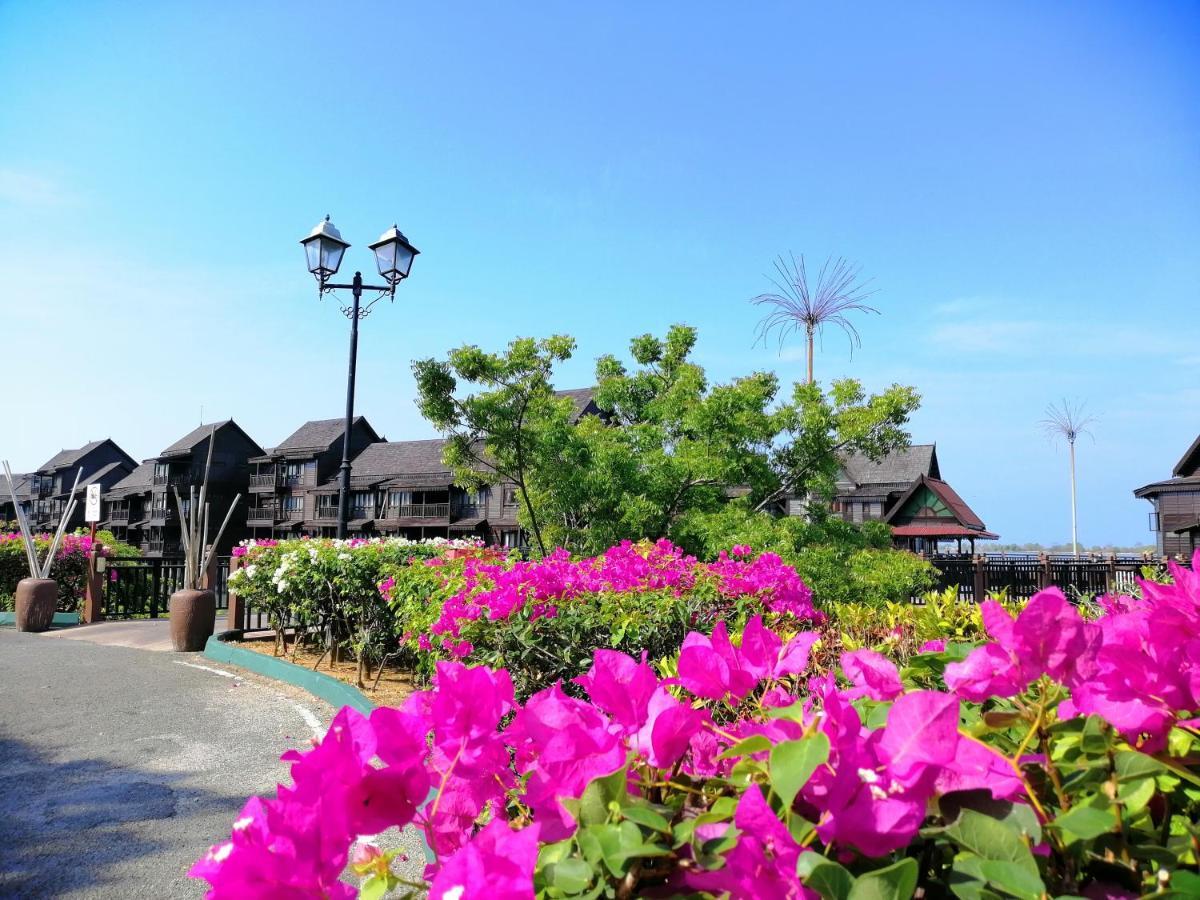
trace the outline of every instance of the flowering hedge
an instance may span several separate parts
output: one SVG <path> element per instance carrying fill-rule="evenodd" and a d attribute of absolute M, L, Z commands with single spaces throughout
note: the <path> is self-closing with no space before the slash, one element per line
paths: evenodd
<path fill-rule="evenodd" d="M 812 669 L 813 631 L 783 637 L 754 615 L 735 642 L 722 621 L 709 634 L 689 633 L 678 653 L 676 677 L 663 679 L 641 658 L 599 649 L 576 682 L 587 698 L 569 697 L 558 683 L 518 704 L 509 672 L 442 660 L 431 690 L 414 695 L 401 709 L 379 708 L 367 717 L 345 708 L 312 751 L 290 753 L 292 784 L 246 804 L 227 841 L 212 848 L 190 873 L 210 882 L 210 897 L 355 897 L 356 890 L 339 879 L 350 861 L 368 897 L 405 884 L 390 868 L 393 855 L 355 839 L 411 823 L 423 832 L 433 853 L 424 882 L 407 886 L 436 900 L 545 897 L 724 896 L 743 898 L 958 896 L 1035 898 L 1066 895 L 1109 898 L 1200 895 L 1196 866 L 1200 835 L 1200 577 L 1200 554 L 1192 572 L 1172 566 L 1173 585 L 1142 584 L 1142 598 L 1105 598 L 1099 618 L 1087 620 L 1056 588 L 1039 593 L 1015 618 L 990 600 L 982 608 L 988 643 L 933 642 L 901 669 L 873 649 L 846 652 L 836 672 Z"/>
<path fill-rule="evenodd" d="M 49 576 L 58 582 L 59 590 L 58 610 L 66 612 L 77 611 L 84 596 L 87 572 L 87 557 L 92 548 L 92 537 L 82 534 L 68 534 L 63 536 Z M 23 542 L 19 532 L 0 532 L 0 598 L 14 594 L 17 582 L 29 576 L 29 568 Z M 136 549 L 115 540 L 109 532 L 99 532 L 97 538 L 104 556 L 138 556 Z M 34 537 L 38 552 L 43 558 L 52 544 L 52 536 L 47 533 Z"/>

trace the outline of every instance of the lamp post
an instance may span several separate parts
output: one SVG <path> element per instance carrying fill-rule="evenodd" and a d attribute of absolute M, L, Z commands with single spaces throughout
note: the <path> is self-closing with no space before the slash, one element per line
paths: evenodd
<path fill-rule="evenodd" d="M 364 285 L 361 273 L 356 271 L 350 284 L 336 284 L 329 281 L 338 271 L 345 251 L 349 246 L 327 216 L 300 243 L 304 246 L 309 271 L 317 280 L 320 299 L 336 290 L 350 290 L 353 298 L 351 306 L 341 305 L 342 312 L 351 320 L 351 333 L 342 459 L 339 471 L 340 482 L 338 512 L 337 538 L 345 538 L 348 532 L 351 465 L 350 460 L 359 322 L 368 315 L 375 304 L 386 296 L 390 300 L 394 299 L 396 286 L 409 275 L 413 260 L 419 252 L 394 225 L 369 247 L 374 253 L 379 274 L 387 282 L 386 286 Z M 364 291 L 375 292 L 376 296 L 363 305 L 361 299 Z"/>

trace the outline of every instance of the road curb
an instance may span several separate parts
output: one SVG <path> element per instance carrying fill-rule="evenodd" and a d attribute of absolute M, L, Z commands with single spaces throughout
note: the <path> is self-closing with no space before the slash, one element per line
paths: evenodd
<path fill-rule="evenodd" d="M 79 625 L 79 614 L 76 612 L 56 612 L 51 623 L 51 627 L 61 627 Z M 0 612 L 0 626 L 15 626 L 15 612 Z"/>
<path fill-rule="evenodd" d="M 244 631 L 233 630 L 211 635 L 205 645 L 204 656 L 215 661 L 240 667 L 270 678 L 294 685 L 325 701 L 336 708 L 349 706 L 367 715 L 375 708 L 375 704 L 354 687 L 334 678 L 276 657 L 267 656 L 256 652 L 235 646 L 231 642 L 242 638 Z"/>

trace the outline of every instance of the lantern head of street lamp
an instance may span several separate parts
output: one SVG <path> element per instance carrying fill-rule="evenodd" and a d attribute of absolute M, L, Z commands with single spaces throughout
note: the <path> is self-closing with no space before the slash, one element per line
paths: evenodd
<path fill-rule="evenodd" d="M 304 246 L 309 270 L 316 278 L 321 285 L 339 270 L 344 251 L 351 245 L 342 239 L 339 231 L 331 222 L 328 214 L 324 220 L 318 223 L 309 235 L 299 242 Z"/>
<path fill-rule="evenodd" d="M 375 252 L 378 272 L 394 290 L 395 286 L 409 274 L 413 260 L 419 252 L 399 230 L 395 224 L 368 247 Z"/>

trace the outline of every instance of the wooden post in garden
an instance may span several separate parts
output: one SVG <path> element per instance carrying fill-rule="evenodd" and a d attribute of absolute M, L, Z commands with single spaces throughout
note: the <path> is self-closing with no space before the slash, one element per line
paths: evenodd
<path fill-rule="evenodd" d="M 1039 554 L 1039 567 L 1038 584 L 1039 590 L 1043 590 L 1051 586 L 1053 577 L 1049 555 L 1043 552 Z"/>
<path fill-rule="evenodd" d="M 98 571 L 97 561 L 100 557 L 101 546 L 93 543 L 87 557 L 87 563 L 84 598 L 81 613 L 81 623 L 89 624 L 103 620 L 103 602 L 104 580 L 108 576 L 108 572 L 102 572 Z"/>
<path fill-rule="evenodd" d="M 226 629 L 231 630 L 241 630 L 245 624 L 245 601 L 230 587 L 228 593 L 228 605 L 226 619 Z M 229 572 L 230 576 L 242 567 L 242 557 L 235 556 L 230 558 Z"/>
<path fill-rule="evenodd" d="M 981 603 L 987 598 L 986 585 L 986 572 L 985 570 L 986 558 L 980 555 L 976 555 L 973 559 L 974 567 L 974 602 L 977 604 Z"/>

